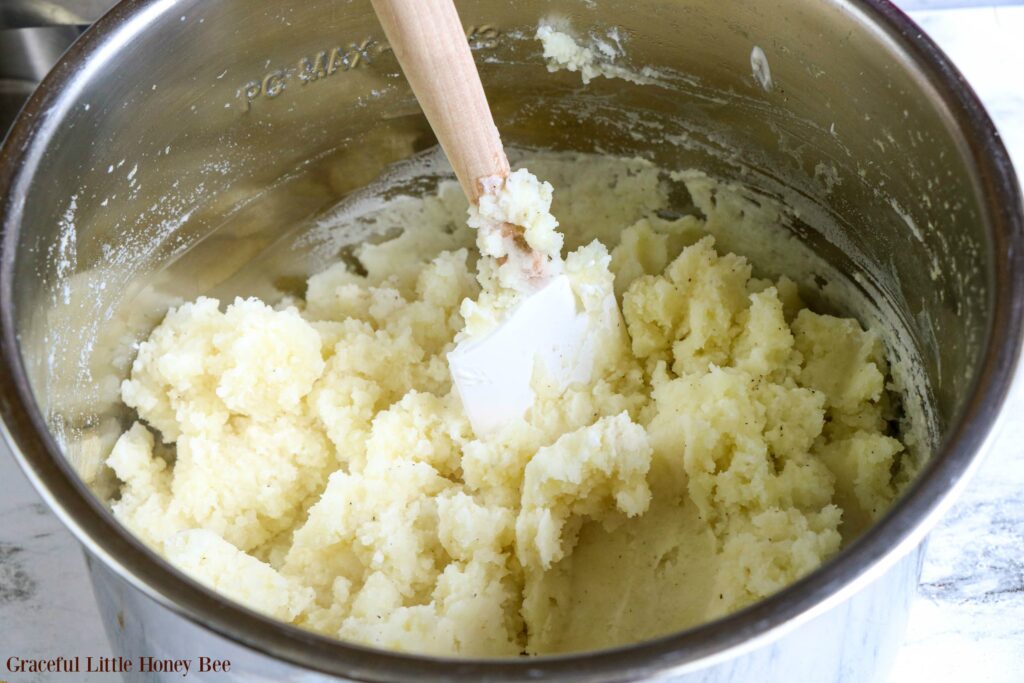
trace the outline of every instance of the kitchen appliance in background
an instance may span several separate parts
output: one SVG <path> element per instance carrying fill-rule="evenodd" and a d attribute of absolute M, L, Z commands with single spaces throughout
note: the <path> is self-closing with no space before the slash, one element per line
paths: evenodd
<path fill-rule="evenodd" d="M 63 53 L 86 28 L 88 21 L 76 12 L 62 5 L 42 0 L 3 0 L 0 4 L 0 140 L 4 136 L 23 105 L 38 84 Z"/>

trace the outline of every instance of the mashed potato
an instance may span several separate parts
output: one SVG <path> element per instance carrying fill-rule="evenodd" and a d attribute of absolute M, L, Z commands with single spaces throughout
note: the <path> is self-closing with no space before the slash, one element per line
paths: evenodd
<path fill-rule="evenodd" d="M 391 649 L 456 656 L 540 654 L 624 644 L 691 626 L 768 596 L 812 570 L 888 507 L 897 492 L 893 482 L 904 448 L 892 430 L 896 400 L 887 387 L 888 364 L 878 335 L 849 320 L 807 310 L 791 280 L 757 278 L 747 260 L 715 246 L 727 223 L 696 181 L 691 188 L 706 217 L 659 218 L 668 201 L 664 175 L 645 161 L 608 159 L 597 163 L 565 154 L 529 162 L 534 171 L 555 181 L 555 207 L 568 255 L 561 264 L 560 241 L 545 205 L 520 219 L 569 276 L 579 299 L 597 301 L 614 291 L 622 318 L 597 332 L 593 377 L 560 392 L 535 375 L 536 403 L 528 413 L 486 440 L 473 434 L 444 360 L 468 326 L 486 331 L 504 305 L 499 243 L 478 264 L 457 184 L 444 183 L 435 196 L 399 199 L 382 211 L 402 218 L 407 230 L 392 240 L 358 248 L 359 269 L 342 263 L 310 278 L 305 298 L 271 306 L 251 298 L 222 304 L 206 297 L 173 309 L 142 345 L 121 394 L 140 419 L 118 441 L 107 461 L 123 485 L 112 510 L 122 522 L 182 570 L 232 599 L 272 616 L 332 636 Z"/>

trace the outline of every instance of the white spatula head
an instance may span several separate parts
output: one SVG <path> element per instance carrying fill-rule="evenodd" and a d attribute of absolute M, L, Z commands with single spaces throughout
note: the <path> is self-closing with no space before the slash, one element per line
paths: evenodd
<path fill-rule="evenodd" d="M 521 301 L 497 327 L 481 338 L 463 341 L 447 356 L 454 383 L 475 433 L 480 437 L 488 436 L 515 419 L 521 418 L 534 403 L 535 397 L 531 384 L 536 363 L 540 363 L 547 376 L 561 389 L 576 381 L 589 381 L 589 362 L 582 357 L 588 328 L 588 316 L 579 309 L 569 278 L 563 275 L 555 278 L 541 290 Z"/>

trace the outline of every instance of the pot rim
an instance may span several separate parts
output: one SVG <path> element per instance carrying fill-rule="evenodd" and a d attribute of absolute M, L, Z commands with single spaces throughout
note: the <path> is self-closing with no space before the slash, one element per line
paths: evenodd
<path fill-rule="evenodd" d="M 226 600 L 174 569 L 125 530 L 82 483 L 52 437 L 34 400 L 18 345 L 13 302 L 15 261 L 25 186 L 62 114 L 57 106 L 82 74 L 82 67 L 131 22 L 138 31 L 165 12 L 180 11 L 164 0 L 124 0 L 83 35 L 50 73 L 26 105 L 0 151 L 0 357 L 0 413 L 3 433 L 16 459 L 42 498 L 91 554 L 135 588 L 200 627 L 266 655 L 319 672 L 364 681 L 431 679 L 506 680 L 548 678 L 613 681 L 702 668 L 776 638 L 849 597 L 915 547 L 959 494 L 990 444 L 1019 359 L 1024 318 L 1024 204 L 1011 162 L 997 130 L 969 85 L 944 53 L 905 14 L 886 0 L 828 0 L 869 27 L 920 75 L 960 129 L 991 227 L 993 255 L 993 318 L 985 342 L 983 363 L 968 393 L 968 399 L 942 445 L 908 489 L 879 522 L 819 569 L 779 592 L 743 610 L 684 631 L 630 645 L 584 653 L 516 659 L 459 659 L 395 653 L 344 642 L 287 625 Z"/>

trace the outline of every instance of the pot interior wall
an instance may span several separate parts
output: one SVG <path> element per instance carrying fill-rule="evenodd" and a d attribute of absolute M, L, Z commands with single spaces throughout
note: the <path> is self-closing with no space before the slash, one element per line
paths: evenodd
<path fill-rule="evenodd" d="M 174 303 L 208 293 L 278 298 L 331 258 L 315 240 L 299 240 L 314 219 L 379 176 L 392 163 L 435 145 L 366 2 L 251 0 L 193 1 L 151 4 L 89 44 L 89 61 L 62 65 L 72 80 L 38 116 L 39 134 L 28 159 L 34 173 L 19 210 L 5 219 L 21 225 L 17 255 L 17 317 L 25 359 L 40 407 L 83 478 L 102 483 L 100 463 L 122 427 L 117 385 L 127 374 L 136 343 Z M 507 3 L 466 0 L 459 4 L 504 140 L 518 146 L 643 156 L 668 169 L 698 168 L 792 207 L 789 229 L 822 258 L 803 269 L 803 284 L 828 304 L 890 321 L 889 348 L 919 369 L 932 395 L 936 438 L 953 422 L 977 370 L 990 319 L 991 249 L 978 183 L 970 175 L 966 140 L 889 36 L 843 3 L 816 0 L 732 3 L 709 0 L 608 2 L 530 1 Z M 622 42 L 621 65 L 646 74 L 647 84 L 599 78 L 583 88 L 578 73 L 547 73 L 534 32 L 541 18 L 563 23 L 579 37 Z M 752 72 L 751 53 L 757 45 L 767 58 L 773 87 L 766 89 Z M 840 289 L 821 286 L 836 271 L 846 276 Z M 753 254 L 766 269 L 772 270 L 771 254 Z M 683 192 L 677 210 L 693 210 Z"/>

